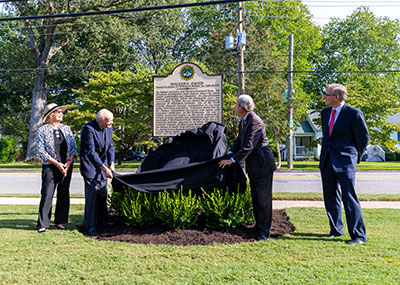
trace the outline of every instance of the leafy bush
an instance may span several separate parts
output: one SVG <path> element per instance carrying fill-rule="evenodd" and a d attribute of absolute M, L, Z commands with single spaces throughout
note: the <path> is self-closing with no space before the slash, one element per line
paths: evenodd
<path fill-rule="evenodd" d="M 195 227 L 201 225 L 205 225 L 210 228 L 233 228 L 245 223 L 253 223 L 254 221 L 252 210 L 251 194 L 249 189 L 243 193 L 234 193 L 223 190 L 215 189 L 209 192 L 204 191 L 198 195 L 193 194 L 191 190 L 165 191 L 154 194 L 143 193 L 124 186 L 124 193 L 114 192 L 111 197 L 111 206 L 125 221 L 126 225 L 142 228 L 157 223 L 176 230 Z"/>
<path fill-rule="evenodd" d="M 383 145 L 380 145 L 385 152 L 385 161 L 399 161 L 400 159 L 400 154 L 391 150 L 387 147 Z"/>
<path fill-rule="evenodd" d="M 141 228 L 155 224 L 157 221 L 153 210 L 154 200 L 154 196 L 148 194 L 133 190 L 129 191 L 125 191 L 125 194 L 119 193 L 114 193 L 111 197 L 111 203 L 120 215 L 125 218 L 125 224 L 131 226 Z"/>
<path fill-rule="evenodd" d="M 11 162 L 17 160 L 18 154 L 18 145 L 17 138 L 15 137 L 9 136 L 5 136 L 0 139 L 0 162 Z"/>
<path fill-rule="evenodd" d="M 207 227 L 212 228 L 234 228 L 242 224 L 251 222 L 253 217 L 250 191 L 246 191 L 245 193 L 233 192 L 229 192 L 225 190 L 216 189 L 210 193 L 203 191 L 203 197 L 201 206 L 204 212 Z"/>
<path fill-rule="evenodd" d="M 157 210 L 158 220 L 165 226 L 169 228 L 178 229 L 190 228 L 191 227 L 196 226 L 201 212 L 198 203 L 198 199 L 196 195 L 192 195 L 191 189 L 186 193 L 181 189 L 177 191 L 165 191 L 158 193 L 156 206 Z"/>

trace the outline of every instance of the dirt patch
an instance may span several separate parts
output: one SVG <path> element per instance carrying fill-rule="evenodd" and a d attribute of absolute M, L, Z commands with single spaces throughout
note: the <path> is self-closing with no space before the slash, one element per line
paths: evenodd
<path fill-rule="evenodd" d="M 159 226 L 155 226 L 144 229 L 139 229 L 117 224 L 110 228 L 98 228 L 99 234 L 95 239 L 102 240 L 117 241 L 133 243 L 150 244 L 179 245 L 183 246 L 190 245 L 211 245 L 217 243 L 225 243 L 230 244 L 255 241 L 257 233 L 253 226 L 244 226 L 234 229 L 224 230 L 202 229 L 192 229 L 175 231 L 166 229 Z M 273 210 L 271 232 L 271 237 L 274 238 L 293 232 L 296 228 L 290 223 L 289 218 L 284 210 Z"/>

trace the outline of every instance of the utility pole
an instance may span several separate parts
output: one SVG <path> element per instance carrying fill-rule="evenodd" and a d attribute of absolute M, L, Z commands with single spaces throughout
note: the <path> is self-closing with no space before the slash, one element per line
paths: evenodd
<path fill-rule="evenodd" d="M 239 95 L 241 95 L 245 93 L 245 86 L 244 67 L 244 51 L 245 45 L 240 44 L 241 40 L 239 38 L 243 36 L 243 32 L 244 10 L 244 3 L 242 2 L 238 2 L 238 37 L 239 35 L 237 48 L 238 50 L 238 79 Z"/>
<path fill-rule="evenodd" d="M 290 35 L 289 36 L 289 52 L 288 75 L 288 113 L 289 131 L 289 135 L 286 142 L 287 148 L 286 146 L 287 152 L 287 168 L 292 170 L 293 166 L 293 124 L 294 126 L 293 119 L 293 100 L 292 96 L 293 82 L 293 34 L 292 34 Z"/>

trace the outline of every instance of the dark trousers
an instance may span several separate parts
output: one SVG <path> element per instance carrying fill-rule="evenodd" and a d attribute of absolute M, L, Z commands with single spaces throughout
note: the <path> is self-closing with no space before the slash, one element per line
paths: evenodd
<path fill-rule="evenodd" d="M 68 223 L 69 210 L 70 206 L 70 202 L 69 189 L 71 180 L 73 165 L 68 169 L 67 176 L 63 176 L 63 175 L 56 166 L 52 165 L 42 165 L 42 178 L 41 199 L 39 207 L 39 212 L 37 226 L 39 228 L 48 228 L 50 225 L 51 216 L 52 212 L 52 202 L 54 195 L 55 190 L 57 187 L 57 197 L 55 215 L 54 224 L 61 224 Z"/>
<path fill-rule="evenodd" d="M 85 190 L 85 202 L 84 221 L 83 226 L 88 229 L 94 227 L 106 221 L 107 215 L 107 179 L 100 181 L 84 178 Z"/>
<path fill-rule="evenodd" d="M 264 235 L 267 237 L 269 236 L 272 222 L 272 192 L 273 172 L 271 172 L 262 177 L 257 177 L 255 178 L 251 176 L 251 173 L 249 173 L 249 177 L 252 197 L 253 211 L 255 217 L 256 223 L 256 227 L 260 235 Z"/>
<path fill-rule="evenodd" d="M 341 199 L 343 202 L 349 234 L 352 240 L 357 239 L 366 241 L 366 232 L 359 201 L 355 192 L 355 172 L 350 172 L 336 173 L 333 169 L 328 156 L 326 163 L 321 171 L 321 175 L 323 187 L 323 192 L 325 208 L 328 216 L 330 227 L 330 234 L 339 236 L 343 234 L 342 210 Z"/>

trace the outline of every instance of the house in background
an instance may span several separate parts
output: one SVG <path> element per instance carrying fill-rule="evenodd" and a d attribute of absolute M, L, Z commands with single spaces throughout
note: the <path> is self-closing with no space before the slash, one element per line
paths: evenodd
<path fill-rule="evenodd" d="M 303 121 L 301 121 L 298 127 L 294 130 L 293 135 L 293 160 L 303 160 L 311 158 L 315 158 L 319 159 L 319 155 L 321 147 L 320 145 L 313 147 L 307 146 L 312 142 L 321 137 L 322 137 L 322 130 L 319 126 L 314 123 L 314 119 L 316 119 L 319 117 L 319 113 L 312 110 L 307 111 Z M 282 160 L 287 160 L 286 155 L 286 148 L 282 152 Z"/>
<path fill-rule="evenodd" d="M 396 114 L 389 116 L 386 120 L 386 122 L 393 123 L 399 123 L 400 125 L 400 113 L 396 113 Z M 390 138 L 395 139 L 395 140 L 400 141 L 400 132 L 395 132 L 390 135 Z M 400 152 L 400 144 L 395 145 Z"/>
<path fill-rule="evenodd" d="M 303 160 L 313 158 L 319 159 L 321 145 L 310 147 L 309 144 L 323 136 L 321 127 L 315 124 L 314 120 L 318 119 L 321 113 L 310 110 L 306 112 L 304 120 L 300 122 L 299 126 L 293 131 L 293 160 Z M 368 145 L 366 153 L 366 161 L 385 161 L 385 151 L 380 146 L 374 145 Z M 392 123 L 400 123 L 400 113 L 388 117 L 386 121 Z M 390 135 L 390 137 L 400 142 L 400 132 L 396 132 Z M 286 155 L 286 149 L 283 147 L 282 154 L 282 160 L 287 160 Z M 400 152 L 400 143 L 396 146 Z"/>

